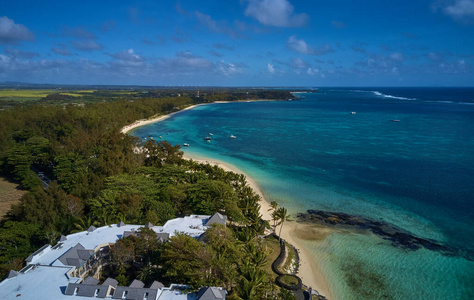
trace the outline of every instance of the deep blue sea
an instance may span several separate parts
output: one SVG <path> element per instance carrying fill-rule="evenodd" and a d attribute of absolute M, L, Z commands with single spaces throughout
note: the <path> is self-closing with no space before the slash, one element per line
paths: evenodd
<path fill-rule="evenodd" d="M 301 240 L 331 284 L 330 299 L 474 299 L 474 262 L 468 259 L 474 252 L 474 88 L 322 88 L 313 93 L 297 93 L 298 100 L 286 101 L 219 103 L 201 106 L 175 114 L 165 121 L 138 128 L 131 134 L 144 138 L 150 135 L 157 139 L 161 136 L 173 144 L 189 143 L 183 149 L 187 154 L 212 158 L 233 164 L 255 179 L 270 202 L 274 200 L 294 214 L 310 209 L 317 209 L 341 212 L 389 222 L 420 237 L 434 239 L 459 250 L 460 255 L 450 256 L 424 249 L 413 251 L 401 249 L 374 235 L 347 231 L 332 234 L 322 241 Z M 214 133 L 210 142 L 203 140 L 210 133 Z"/>

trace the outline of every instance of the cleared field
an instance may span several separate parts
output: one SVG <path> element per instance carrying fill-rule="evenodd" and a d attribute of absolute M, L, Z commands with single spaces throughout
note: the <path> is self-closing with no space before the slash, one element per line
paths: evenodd
<path fill-rule="evenodd" d="M 27 192 L 18 189 L 18 185 L 13 183 L 9 182 L 3 178 L 0 178 L 0 219 L 2 219 L 5 214 L 9 211 L 12 205 L 18 203 L 20 199 Z"/>
<path fill-rule="evenodd" d="M 33 100 L 38 100 L 52 94 L 57 94 L 75 97 L 80 97 L 89 95 L 93 94 L 96 90 L 69 90 L 47 89 L 0 89 L 0 100 L 15 101 L 19 101 L 21 102 Z"/>
<path fill-rule="evenodd" d="M 61 92 L 57 90 L 48 90 L 26 89 L 22 90 L 24 89 L 19 90 L 13 89 L 0 89 L 0 98 L 42 98 L 48 96 L 46 95 L 53 94 Z"/>
<path fill-rule="evenodd" d="M 75 97 L 79 97 L 83 96 L 82 94 L 74 93 L 59 93 L 62 95 L 72 96 Z"/>

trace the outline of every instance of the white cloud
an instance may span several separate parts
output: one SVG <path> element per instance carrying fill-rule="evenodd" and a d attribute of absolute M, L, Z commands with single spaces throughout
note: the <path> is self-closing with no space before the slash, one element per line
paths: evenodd
<path fill-rule="evenodd" d="M 293 67 L 296 68 L 305 68 L 309 66 L 309 64 L 301 59 L 302 58 L 294 58 L 296 59 L 292 59 Z"/>
<path fill-rule="evenodd" d="M 0 45 L 5 44 L 17 44 L 21 41 L 30 41 L 34 39 L 33 35 L 28 29 L 28 28 L 21 24 L 16 24 L 13 20 L 9 18 L 5 16 L 0 18 Z"/>
<path fill-rule="evenodd" d="M 243 65 L 235 63 L 225 63 L 222 59 L 217 65 L 216 67 L 218 72 L 222 73 L 222 74 L 227 76 L 236 74 L 240 74 L 243 73 Z"/>
<path fill-rule="evenodd" d="M 330 45 L 326 44 L 323 44 L 325 45 L 319 47 L 315 49 L 314 54 L 315 55 L 323 55 L 329 53 L 334 52 L 334 51 Z"/>
<path fill-rule="evenodd" d="M 225 21 L 218 21 L 214 20 L 211 16 L 204 14 L 198 11 L 195 11 L 195 14 L 198 19 L 202 25 L 209 29 L 210 31 L 222 34 L 228 35 L 233 38 L 243 38 L 244 36 L 238 32 L 233 29 L 229 27 Z"/>
<path fill-rule="evenodd" d="M 443 59 L 441 55 L 437 53 L 431 52 L 427 54 L 428 59 L 430 59 L 432 61 L 441 61 Z"/>
<path fill-rule="evenodd" d="M 405 60 L 405 58 L 403 54 L 399 52 L 395 52 L 390 54 L 390 59 L 392 59 L 394 61 L 401 61 Z"/>
<path fill-rule="evenodd" d="M 212 68 L 213 64 L 211 61 L 207 60 L 202 57 L 194 55 L 188 51 L 183 52 L 178 52 L 175 57 L 167 58 L 163 58 L 159 64 L 160 67 L 167 70 L 169 69 L 172 70 L 174 69 L 178 71 L 181 70 L 208 70 Z"/>
<path fill-rule="evenodd" d="M 308 68 L 306 72 L 308 75 L 315 75 L 319 73 L 319 69 L 315 68 Z"/>
<path fill-rule="evenodd" d="M 257 19 L 261 23 L 265 25 L 280 27 L 301 27 L 308 23 L 309 19 L 308 15 L 304 13 L 299 14 L 295 14 L 293 5 L 286 0 L 248 0 L 248 5 L 245 11 L 245 15 Z"/>
<path fill-rule="evenodd" d="M 269 73 L 274 74 L 276 73 L 276 71 L 274 67 L 274 66 L 270 63 L 267 64 L 267 69 Z"/>
<path fill-rule="evenodd" d="M 71 56 L 72 54 L 68 48 L 66 44 L 62 43 L 57 46 L 53 46 L 51 50 L 57 54 L 65 56 Z"/>
<path fill-rule="evenodd" d="M 453 4 L 448 6 L 444 8 L 444 12 L 455 19 L 463 20 L 467 19 L 474 18 L 474 0 L 456 0 Z"/>
<path fill-rule="evenodd" d="M 298 39 L 293 35 L 288 38 L 287 42 L 287 46 L 291 49 L 297 52 L 302 54 L 315 55 L 323 55 L 328 53 L 333 52 L 333 50 L 331 46 L 327 44 L 326 44 L 315 49 L 307 44 L 303 39 Z"/>
<path fill-rule="evenodd" d="M 293 35 L 292 37 L 291 35 L 287 41 L 287 44 L 289 48 L 299 53 L 304 54 L 314 54 L 315 50 L 310 46 L 302 39 L 298 39 Z"/>
<path fill-rule="evenodd" d="M 39 53 L 33 52 L 23 51 L 16 49 L 8 47 L 7 46 L 4 50 L 5 54 L 9 55 L 10 57 L 15 59 L 19 58 L 30 59 L 35 57 L 40 56 Z"/>
<path fill-rule="evenodd" d="M 130 50 L 124 50 L 120 52 L 114 54 L 106 53 L 108 55 L 118 60 L 134 62 L 138 62 L 144 60 L 139 55 L 135 54 L 133 49 L 128 49 Z"/>

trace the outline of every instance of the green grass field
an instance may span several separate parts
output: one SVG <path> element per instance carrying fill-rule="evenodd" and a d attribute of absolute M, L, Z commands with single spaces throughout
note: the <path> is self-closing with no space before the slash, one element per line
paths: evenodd
<path fill-rule="evenodd" d="M 0 89 L 0 100 L 25 102 L 26 101 L 38 100 L 52 94 L 58 94 L 76 97 L 80 97 L 89 95 L 93 94 L 96 90 L 75 90 L 67 91 L 69 90 L 47 89 Z"/>
<path fill-rule="evenodd" d="M 13 89 L 0 89 L 0 98 L 41 98 L 45 97 L 50 94 L 57 93 L 61 92 L 60 91 L 56 90 L 47 90 L 25 89 L 19 90 Z"/>

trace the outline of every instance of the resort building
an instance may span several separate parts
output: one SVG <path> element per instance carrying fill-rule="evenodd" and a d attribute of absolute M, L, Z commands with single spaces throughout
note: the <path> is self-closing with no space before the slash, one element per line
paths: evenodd
<path fill-rule="evenodd" d="M 41 299 L 88 300 L 92 297 L 97 298 L 149 300 L 202 300 L 225 299 L 226 291 L 217 287 L 204 287 L 197 293 L 185 293 L 187 286 L 172 284 L 169 288 L 156 281 L 146 288 L 144 283 L 136 279 L 128 286 L 118 286 L 118 282 L 112 278 L 108 278 L 100 285 L 98 278 L 100 278 L 102 268 L 106 263 L 109 252 L 109 246 L 117 242 L 120 238 L 137 234 L 139 229 L 143 225 L 129 225 L 121 223 L 97 228 L 92 226 L 86 231 L 76 233 L 61 237 L 55 246 L 46 245 L 37 250 L 25 260 L 26 266 L 20 271 L 10 271 L 6 279 L 0 282 L 0 294 L 2 299 Z M 178 233 L 184 233 L 194 238 L 199 238 L 209 226 L 215 223 L 225 224 L 227 217 L 217 213 L 212 216 L 194 215 L 170 220 L 162 226 L 153 226 L 150 222 L 145 226 L 155 231 L 160 242 L 166 242 L 168 238 Z"/>

